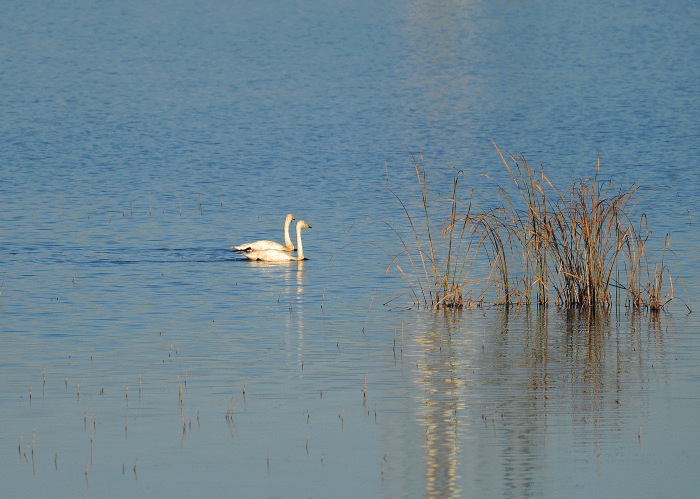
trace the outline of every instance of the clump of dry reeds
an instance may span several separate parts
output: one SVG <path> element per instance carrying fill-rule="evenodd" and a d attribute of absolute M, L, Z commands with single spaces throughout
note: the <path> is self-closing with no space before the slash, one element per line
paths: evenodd
<path fill-rule="evenodd" d="M 392 259 L 385 271 L 385 276 L 394 266 L 401 273 L 409 287 L 409 295 L 414 305 L 437 309 L 444 308 L 462 309 L 478 307 L 483 301 L 483 294 L 473 298 L 471 292 L 464 291 L 473 282 L 468 279 L 481 242 L 475 242 L 473 237 L 464 237 L 469 234 L 467 227 L 470 222 L 466 219 L 462 228 L 457 222 L 458 207 L 461 203 L 457 201 L 458 183 L 460 176 L 465 177 L 462 171 L 454 173 L 452 189 L 452 197 L 447 199 L 451 206 L 450 214 L 443 225 L 439 238 L 435 238 L 431 226 L 431 214 L 425 170 L 421 173 L 417 160 L 411 153 L 421 192 L 425 227 L 417 228 L 413 218 L 401 198 L 387 186 L 378 185 L 392 194 L 402 207 L 413 234 L 415 245 L 409 243 L 392 225 L 382 220 L 397 236 L 403 248 L 397 255 L 392 255 L 382 248 Z M 404 257 L 408 260 L 410 267 L 403 268 L 400 262 Z M 419 233 L 427 235 L 427 242 L 421 240 Z M 469 202 L 466 214 L 470 214 L 471 202 Z"/>
<path fill-rule="evenodd" d="M 401 204 L 416 241 L 410 246 L 394 227 L 383 221 L 399 237 L 403 250 L 392 258 L 385 275 L 394 265 L 406 280 L 413 303 L 432 308 L 471 308 L 483 305 L 490 288 L 496 299 L 490 304 L 504 306 L 554 305 L 565 308 L 609 309 L 623 291 L 625 307 L 661 311 L 674 297 L 674 288 L 679 279 L 672 279 L 666 260 L 670 242 L 667 235 L 660 263 L 653 263 L 646 247 L 650 234 L 645 213 L 635 215 L 635 208 L 648 191 L 643 194 L 635 183 L 625 189 L 616 186 L 611 180 L 599 180 L 600 157 L 596 163 L 594 176 L 572 182 L 567 190 L 561 191 L 550 182 L 542 167 L 532 170 L 523 156 L 510 155 L 510 163 L 495 146 L 515 186 L 514 190 L 498 185 L 499 196 L 506 201 L 492 209 L 476 208 L 472 203 L 473 189 L 467 202 L 457 201 L 459 172 L 454 175 L 449 215 L 443 225 L 439 240 L 432 234 L 426 175 L 412 154 L 421 194 L 426 226 L 418 230 L 405 204 L 388 186 L 379 186 L 389 191 Z M 479 279 L 469 279 L 479 252 L 485 254 L 489 274 Z M 406 257 L 411 267 L 403 268 L 398 261 Z M 476 292 L 469 288 L 477 283 L 484 288 Z"/>
<path fill-rule="evenodd" d="M 502 206 L 475 214 L 467 213 L 461 218 L 473 227 L 478 236 L 489 243 L 485 246 L 491 269 L 488 279 L 492 282 L 500 305 L 555 305 L 567 308 L 591 307 L 609 309 L 614 301 L 613 290 L 626 290 L 625 304 L 636 309 L 660 310 L 673 299 L 674 283 L 664 259 L 651 270 L 651 262 L 646 249 L 649 233 L 645 213 L 635 219 L 634 211 L 644 194 L 640 194 L 639 186 L 633 184 L 626 189 L 615 186 L 612 180 L 602 181 L 598 178 L 600 159 L 596 162 L 594 177 L 571 182 L 570 187 L 563 192 L 554 187 L 541 168 L 535 170 L 530 168 L 524 158 L 510 155 L 511 165 L 495 146 L 516 187 L 516 195 L 520 199 L 513 198 L 502 185 L 497 188 L 506 201 Z M 670 290 L 664 294 L 662 288 L 667 278 Z M 663 256 L 670 242 L 667 235 Z"/>

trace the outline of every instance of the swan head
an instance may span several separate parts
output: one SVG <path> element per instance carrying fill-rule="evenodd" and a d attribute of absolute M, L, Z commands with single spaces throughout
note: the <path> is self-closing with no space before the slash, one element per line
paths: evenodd
<path fill-rule="evenodd" d="M 312 228 L 312 227 L 302 220 L 301 220 L 297 222 L 297 229 L 299 230 L 302 228 Z"/>
<path fill-rule="evenodd" d="M 285 222 L 287 225 L 291 223 L 291 221 L 295 220 L 295 219 L 292 213 L 288 213 L 286 216 Z"/>

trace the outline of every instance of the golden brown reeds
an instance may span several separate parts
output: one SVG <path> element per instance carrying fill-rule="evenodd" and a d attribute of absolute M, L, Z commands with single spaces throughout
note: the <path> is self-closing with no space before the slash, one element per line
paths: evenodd
<path fill-rule="evenodd" d="M 462 220 L 463 224 L 460 229 L 457 217 L 457 190 L 460 173 L 464 179 L 464 172 L 455 172 L 452 184 L 452 197 L 446 200 L 450 202 L 451 212 L 442 227 L 440 238 L 447 246 L 446 251 L 443 252 L 436 248 L 437 241 L 433 240 L 430 225 L 430 217 L 427 182 L 425 170 L 421 173 L 415 156 L 411 154 L 420 187 L 427 235 L 429 252 L 422 250 L 417 232 L 404 207 L 412 227 L 423 269 L 428 296 L 423 295 L 423 303 L 435 309 L 444 308 L 473 308 L 481 303 L 482 295 L 475 300 L 465 295 L 464 290 L 468 283 L 474 285 L 475 281 L 468 282 L 469 275 L 482 242 L 481 238 L 477 241 L 474 249 L 474 238 L 468 236 L 464 253 L 462 254 L 464 236 L 470 233 L 469 229 L 471 208 L 471 192 L 466 213 Z M 441 264 L 435 254 L 444 254 Z M 431 277 L 428 273 L 426 259 L 431 268 Z M 424 161 L 421 155 L 421 166 Z M 457 231 L 457 237 L 455 241 L 455 231 Z"/>
<path fill-rule="evenodd" d="M 398 237 L 403 250 L 395 257 L 380 247 L 391 259 L 384 275 L 394 266 L 406 280 L 413 303 L 435 309 L 444 308 L 461 309 L 482 306 L 489 288 L 494 294 L 492 304 L 502 306 L 554 305 L 565 308 L 587 308 L 609 310 L 615 300 L 613 290 L 626 292 L 625 305 L 634 309 L 661 310 L 674 298 L 675 285 L 683 282 L 670 276 L 666 251 L 672 254 L 668 235 L 658 264 L 653 262 L 646 248 L 650 233 L 645 213 L 634 215 L 639 202 L 654 189 L 643 193 L 635 183 L 626 188 L 616 186 L 612 180 L 601 180 L 598 175 L 601 162 L 598 156 L 593 177 L 571 181 L 568 189 L 561 191 L 552 184 L 542 168 L 531 169 L 524 157 L 510 154 L 508 161 L 494 143 L 516 189 L 496 184 L 503 203 L 492 208 L 477 208 L 472 203 L 473 189 L 465 202 L 458 201 L 458 181 L 463 172 L 454 173 L 449 213 L 443 225 L 439 241 L 432 234 L 426 175 L 412 154 L 421 194 L 425 224 L 419 231 L 404 202 L 387 186 L 378 186 L 392 194 L 402 207 L 415 240 L 415 245 L 410 245 L 393 226 L 382 220 Z M 470 279 L 479 252 L 485 253 L 488 275 L 481 279 Z M 470 287 L 480 283 L 484 288 L 475 292 Z M 409 265 L 402 267 L 398 260 L 408 259 Z"/>
<path fill-rule="evenodd" d="M 479 306 L 483 300 L 483 294 L 472 299 L 471 293 L 464 293 L 465 287 L 476 282 L 469 280 L 469 275 L 482 242 L 467 235 L 474 233 L 466 227 L 471 222 L 469 218 L 461 220 L 465 226 L 458 225 L 458 213 L 457 188 L 460 175 L 464 177 L 464 172 L 454 172 L 452 197 L 447 199 L 451 204 L 451 211 L 442 227 L 439 241 L 433 237 L 431 226 L 431 214 L 426 175 L 424 168 L 422 173 L 415 156 L 411 153 L 420 189 L 425 220 L 425 228 L 418 228 L 406 205 L 396 193 L 386 185 L 375 186 L 390 192 L 402 207 L 414 238 L 415 245 L 409 244 L 399 231 L 386 221 L 370 217 L 364 218 L 354 223 L 348 232 L 360 221 L 371 219 L 386 225 L 396 234 L 403 249 L 394 256 L 380 246 L 372 243 L 387 254 L 391 260 L 384 273 L 385 275 L 394 267 L 401 273 L 409 287 L 409 295 L 414 305 L 436 309 L 445 308 L 463 309 Z M 409 260 L 405 271 L 400 262 L 404 257 Z M 427 242 L 421 240 L 419 233 L 425 231 Z M 468 204 L 467 214 L 471 209 L 471 199 Z M 421 166 L 424 161 L 421 155 Z"/>
<path fill-rule="evenodd" d="M 645 245 L 649 237 L 646 215 L 640 214 L 638 226 L 634 221 L 634 210 L 644 194 L 639 194 L 639 186 L 633 184 L 626 189 L 616 187 L 611 180 L 601 181 L 598 177 L 600 158 L 596 161 L 594 177 L 571 182 L 568 190 L 561 192 L 553 186 L 541 167 L 537 170 L 531 169 L 522 155 L 518 158 L 510 154 L 511 165 L 495 146 L 520 196 L 520 201 L 513 199 L 502 185 L 497 188 L 507 202 L 493 209 L 474 214 L 468 213 L 461 218 L 474 227 L 480 238 L 487 240 L 486 253 L 491 265 L 490 279 L 496 292 L 496 303 L 500 305 L 548 305 L 552 303 L 565 308 L 580 308 L 587 307 L 609 309 L 614 299 L 611 290 L 618 287 L 627 291 L 626 305 L 658 311 L 673 299 L 673 283 L 663 258 L 660 265 L 656 264 L 652 275 Z M 668 278 L 671 290 L 665 294 L 661 292 L 663 281 Z M 664 253 L 669 244 L 667 236 Z"/>

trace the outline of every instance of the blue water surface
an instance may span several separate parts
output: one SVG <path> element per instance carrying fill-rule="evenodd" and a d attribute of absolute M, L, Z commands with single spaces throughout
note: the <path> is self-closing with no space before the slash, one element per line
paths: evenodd
<path fill-rule="evenodd" d="M 696 223 L 699 218 L 700 56 L 700 6 L 692 2 L 216 2 L 167 2 L 21 2 L 0 7 L 0 270 L 0 496 L 183 497 L 694 497 L 700 484 L 699 378 L 700 346 L 694 308 L 700 301 Z M 496 188 L 512 182 L 495 146 L 544 170 L 557 187 L 595 174 L 620 186 L 639 185 L 642 196 L 634 214 L 650 221 L 649 247 L 661 249 L 668 233 L 673 252 L 661 253 L 674 278 L 674 301 L 663 314 L 633 314 L 623 308 L 603 318 L 554 310 L 488 308 L 445 314 L 416 307 L 402 273 L 387 267 L 404 246 L 387 222 L 412 246 L 415 242 L 404 207 L 425 242 L 426 230 L 416 166 L 426 174 L 436 247 L 457 173 L 460 198 L 487 207 L 503 202 Z M 281 265 L 248 262 L 230 246 L 258 239 L 282 240 L 282 222 L 289 211 L 313 227 L 302 232 L 307 261 Z M 479 260 L 474 271 L 488 274 L 488 264 Z"/>

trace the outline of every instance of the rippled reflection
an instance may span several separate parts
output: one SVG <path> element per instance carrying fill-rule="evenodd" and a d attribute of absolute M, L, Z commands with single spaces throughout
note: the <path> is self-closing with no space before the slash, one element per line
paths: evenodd
<path fill-rule="evenodd" d="M 425 434 L 424 451 L 426 497 L 455 497 L 472 494 L 496 475 L 504 491 L 513 495 L 532 495 L 543 486 L 542 462 L 549 458 L 548 438 L 560 439 L 563 432 L 573 437 L 573 453 L 577 447 L 596 450 L 605 442 L 616 439 L 626 430 L 635 436 L 634 419 L 648 409 L 643 394 L 649 382 L 645 374 L 665 352 L 665 337 L 670 334 L 663 316 L 640 314 L 619 315 L 587 311 L 559 312 L 544 310 L 502 310 L 492 311 L 490 325 L 483 332 L 470 328 L 468 314 L 463 317 L 437 314 L 416 335 L 418 377 L 415 382 L 421 387 L 419 422 Z"/>
<path fill-rule="evenodd" d="M 464 409 L 464 391 L 465 383 L 458 373 L 461 364 L 460 341 L 453 337 L 452 323 L 448 316 L 435 315 L 433 326 L 417 339 L 418 346 L 423 352 L 423 357 L 419 362 L 419 368 L 422 376 L 418 381 L 424 388 L 425 397 L 422 401 L 422 422 L 424 426 L 425 441 L 424 445 L 426 466 L 426 493 L 428 497 L 458 497 L 461 489 L 457 486 L 459 457 L 459 429 L 458 412 Z"/>

